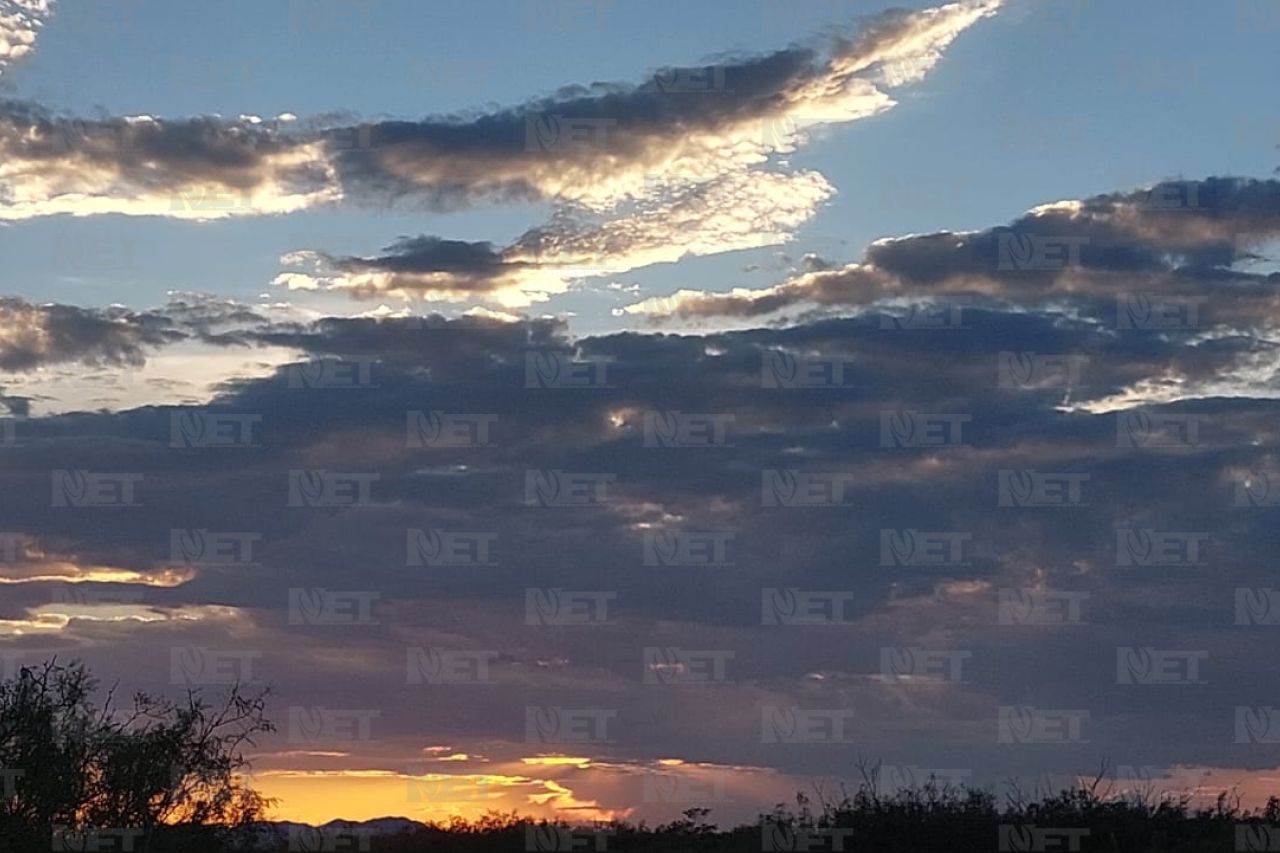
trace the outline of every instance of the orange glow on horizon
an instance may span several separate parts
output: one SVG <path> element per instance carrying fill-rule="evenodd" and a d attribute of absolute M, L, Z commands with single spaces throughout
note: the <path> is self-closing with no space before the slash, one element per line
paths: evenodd
<path fill-rule="evenodd" d="M 446 822 L 454 816 L 474 821 L 489 812 L 512 812 L 535 817 L 570 817 L 576 821 L 609 820 L 624 817 L 627 812 L 602 809 L 594 801 L 578 799 L 568 787 L 553 781 L 517 775 L 487 774 L 433 774 L 411 775 L 379 770 L 341 770 L 337 771 L 270 771 L 254 774 L 250 784 L 265 796 L 278 800 L 268 813 L 271 819 L 320 824 L 336 819 L 360 821 L 384 817 L 404 817 L 425 822 Z"/>
<path fill-rule="evenodd" d="M 509 772 L 448 774 L 444 773 L 409 774 L 388 770 L 272 770 L 256 773 L 247 782 L 265 796 L 278 800 L 268 813 L 268 818 L 320 825 L 336 819 L 359 821 L 398 816 L 428 823 L 446 823 L 455 816 L 472 822 L 490 812 L 515 813 L 523 817 L 558 819 L 574 823 L 644 819 L 649 816 L 637 812 L 640 802 L 605 803 L 601 799 L 628 799 L 610 785 L 612 774 L 606 767 L 620 768 L 576 756 L 536 756 L 517 759 L 504 765 Z M 1175 768 L 1169 778 L 1155 782 L 1156 790 L 1192 794 L 1194 807 L 1210 805 L 1221 791 L 1235 791 L 1244 808 L 1260 808 L 1271 794 L 1280 794 L 1280 770 L 1243 770 L 1228 768 Z M 518 772 L 521 766 L 549 771 L 587 771 L 600 776 L 575 775 L 573 780 L 527 776 Z M 710 766 L 690 765 L 679 759 L 659 759 L 654 766 L 667 769 L 711 770 Z M 767 810 L 766 799 L 780 791 L 755 788 L 750 799 L 761 798 L 760 808 Z M 1115 780 L 1114 793 L 1146 787 Z M 732 768 L 741 782 L 760 768 Z M 801 780 L 791 777 L 775 780 L 802 789 Z"/>

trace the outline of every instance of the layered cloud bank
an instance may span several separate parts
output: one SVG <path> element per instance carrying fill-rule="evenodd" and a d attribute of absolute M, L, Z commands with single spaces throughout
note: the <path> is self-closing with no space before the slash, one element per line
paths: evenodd
<path fill-rule="evenodd" d="M 274 282 L 293 290 L 336 289 L 360 299 L 397 298 L 445 302 L 481 302 L 521 308 L 566 291 L 575 280 L 624 272 L 656 263 L 674 263 L 684 258 L 785 243 L 835 191 L 819 173 L 783 174 L 759 170 L 727 175 L 716 181 L 666 193 L 663 200 L 651 200 L 642 207 L 610 217 L 562 213 L 549 223 L 526 232 L 511 245 L 500 248 L 486 242 L 467 243 L 426 236 L 403 239 L 375 257 L 334 257 L 323 252 L 301 251 L 286 255 L 283 262 L 301 269 L 280 274 Z"/>
<path fill-rule="evenodd" d="M 322 141 L 295 138 L 248 118 L 232 122 L 213 117 L 173 121 L 141 116 L 96 120 L 81 120 L 59 116 L 30 103 L 6 102 L 0 110 L 0 219 L 17 220 L 57 214 L 83 216 L 114 213 L 205 220 L 235 216 L 293 212 L 339 199 L 332 166 L 326 162 Z"/>
<path fill-rule="evenodd" d="M 180 120 L 141 116 L 89 121 L 60 116 L 23 102 L 0 103 L 0 221 L 52 215 L 127 214 L 201 220 L 288 213 L 333 204 L 445 209 L 518 200 L 543 199 L 555 206 L 554 219 L 501 248 L 426 235 L 391 246 L 382 257 L 333 257 L 321 247 L 297 247 L 276 283 L 295 289 L 336 289 L 355 295 L 525 306 L 564 291 L 577 280 L 700 255 L 783 243 L 836 191 L 820 174 L 793 169 L 779 160 L 803 145 L 816 128 L 853 122 L 893 108 L 893 91 L 923 79 L 958 35 L 998 10 L 1000 0 L 970 0 L 919 11 L 894 10 L 868 18 L 854 32 L 827 37 L 825 43 L 699 66 L 661 69 L 638 84 L 575 85 L 517 107 L 468 115 L 347 125 L 321 120 L 204 117 Z"/>
<path fill-rule="evenodd" d="M 133 684 L 217 686 L 232 673 L 276 687 L 283 727 L 260 771 L 351 773 L 452 784 L 448 762 L 427 762 L 426 747 L 449 743 L 467 785 L 490 757 L 497 775 L 541 802 L 609 811 L 636 801 L 581 772 L 575 782 L 534 765 L 514 773 L 519 758 L 651 769 L 662 759 L 773 771 L 782 782 L 732 796 L 760 796 L 801 776 L 847 776 L 858 756 L 874 756 L 914 773 L 942 767 L 975 783 L 1086 771 L 1104 754 L 1129 767 L 1274 764 L 1234 726 L 1240 708 L 1265 717 L 1268 658 L 1240 652 L 1266 634 L 1277 606 L 1267 556 L 1273 552 L 1278 403 L 1254 392 L 1099 412 L 1062 403 L 1109 400 L 1150 382 L 1214 380 L 1266 346 L 1254 338 L 1204 340 L 1139 328 L 1118 330 L 1056 310 L 962 308 L 939 326 L 904 308 L 746 332 L 569 338 L 560 322 L 422 318 L 286 323 L 186 305 L 156 311 L 170 327 L 235 346 L 288 347 L 304 356 L 262 378 L 241 378 L 211 404 L 25 419 L 8 424 L 0 512 L 6 521 L 0 624 L 8 662 L 73 653 Z M 1146 685 L 1143 664 L 1172 650 L 1194 652 L 1199 679 L 1173 688 Z M 1070 716 L 1062 741 L 1019 748 L 1040 714 Z M 677 785 L 658 810 L 701 796 Z M 438 801 L 405 799 L 404 812 L 426 815 Z"/>
<path fill-rule="evenodd" d="M 1068 308 L 1095 319 L 1124 323 L 1173 307 L 1193 313 L 1206 325 L 1241 329 L 1277 326 L 1276 274 L 1251 265 L 1264 259 L 1257 254 L 1280 236 L 1280 181 L 1237 178 L 1211 178 L 1163 183 L 1142 191 L 1113 193 L 1083 200 L 1046 204 L 1001 227 L 973 232 L 943 232 L 880 240 L 869 247 L 859 262 L 810 272 L 770 288 L 722 293 L 687 290 L 633 304 L 622 311 L 655 319 L 759 318 L 806 310 L 852 310 L 893 300 L 966 302 L 973 305 Z"/>
<path fill-rule="evenodd" d="M 712 806 L 715 818 L 747 819 L 817 777 L 849 778 L 859 758 L 883 758 L 894 783 L 1066 780 L 1110 756 L 1122 781 L 1180 784 L 1194 767 L 1274 767 L 1280 715 L 1269 685 L 1280 602 L 1273 571 L 1280 500 L 1279 318 L 1272 247 L 1280 233 L 1280 181 L 1214 176 L 1042 205 L 1001 227 L 880 239 L 856 261 L 808 257 L 804 274 L 762 290 L 684 290 L 622 309 L 676 331 L 572 336 L 567 320 L 478 312 L 453 318 L 377 308 L 364 317 L 317 316 L 302 307 L 179 294 L 151 309 L 0 299 L 0 670 L 58 654 L 153 691 L 273 684 L 280 729 L 255 758 L 262 786 L 301 819 L 398 813 L 432 819 L 494 807 L 565 817 L 674 819 L 684 807 Z M 990 0 L 883 14 L 824 44 L 652 74 L 638 85 L 576 86 L 519 107 L 444 118 L 365 124 L 247 117 L 70 119 L 19 101 L 0 104 L 0 219 L 114 213 L 207 221 L 345 205 L 442 211 L 530 198 L 551 204 L 551 219 L 502 244 L 418 233 L 347 255 L 298 245 L 275 282 L 301 300 L 309 293 L 521 308 L 541 303 L 584 278 L 788 240 L 836 194 L 827 177 L 789 162 L 815 128 L 863 120 L 893 107 L 896 89 L 922 79 L 958 35 L 998 9 Z M 0 2 L 0 67 L 29 50 L 44 4 Z M 136 383 L 61 398 L 60 381 Z"/>
<path fill-rule="evenodd" d="M 997 0 L 976 0 L 917 12 L 892 11 L 868 20 L 860 33 L 836 39 L 825 49 L 793 48 L 768 55 L 699 67 L 663 69 L 638 85 L 569 86 L 550 97 L 493 113 L 343 126 L 253 118 L 168 120 L 147 117 L 87 121 L 55 116 L 18 102 L 4 105 L 0 141 L 12 169 L 3 177 L 8 193 L 0 217 L 15 219 L 58 213 L 108 213 L 215 217 L 279 212 L 335 201 L 391 203 L 407 199 L 441 209 L 510 198 L 557 200 L 597 211 L 613 210 L 621 201 L 648 198 L 659 185 L 696 186 L 766 163 L 771 154 L 792 152 L 814 126 L 857 121 L 895 105 L 887 91 L 922 79 L 961 32 L 999 7 Z M 203 210 L 183 210 L 178 200 L 200 201 L 203 193 L 209 205 Z M 162 196 L 176 202 L 168 211 L 154 202 Z"/>

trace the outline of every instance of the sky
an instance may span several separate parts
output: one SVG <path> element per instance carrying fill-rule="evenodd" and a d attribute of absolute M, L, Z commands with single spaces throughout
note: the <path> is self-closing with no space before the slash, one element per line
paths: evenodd
<path fill-rule="evenodd" d="M 158 691 L 269 685 L 279 732 L 257 745 L 252 773 L 283 819 L 473 816 L 493 807 L 571 819 L 668 819 L 695 805 L 730 823 L 807 791 L 860 779 L 859 762 L 881 762 L 884 783 L 1050 784 L 1107 769 L 1116 784 L 1265 797 L 1280 777 L 1280 704 L 1271 665 L 1280 618 L 1274 562 L 1280 467 L 1276 449 L 1280 118 L 1274 103 L 1280 6 L 1267 0 L 1169 5 L 1151 0 L 968 0 L 889 7 L 864 0 L 476 0 L 465 5 L 386 0 L 117 0 L 0 0 L 0 412 L 0 673 L 52 655 L 80 657 L 110 681 Z"/>

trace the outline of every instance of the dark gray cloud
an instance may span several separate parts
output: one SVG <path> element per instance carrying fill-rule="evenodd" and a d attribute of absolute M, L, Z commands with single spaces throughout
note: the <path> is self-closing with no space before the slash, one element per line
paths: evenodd
<path fill-rule="evenodd" d="M 6 163 L 0 186 L 0 219 L 20 219 L 53 214 L 89 215 L 115 213 L 209 219 L 238 215 L 288 212 L 333 200 L 332 176 L 318 155 L 319 143 L 284 126 L 245 118 L 230 120 L 215 116 L 171 120 L 145 116 L 82 119 L 57 113 L 31 102 L 0 101 L 0 154 Z"/>
<path fill-rule="evenodd" d="M 74 363 L 89 365 L 138 365 L 144 362 L 148 350 L 177 342 L 187 336 L 167 317 L 159 313 L 136 312 L 121 308 L 87 309 L 57 304 L 35 305 L 18 298 L 0 298 L 0 324 L 5 328 L 0 334 L 0 371 L 29 371 L 49 364 Z"/>
<path fill-rule="evenodd" d="M 919 12 L 892 11 L 863 21 L 857 34 L 831 39 L 822 47 L 793 47 L 762 55 L 722 59 L 704 66 L 657 69 L 639 84 L 597 83 L 571 86 L 513 107 L 413 120 L 354 121 L 326 115 L 309 120 L 205 117 L 175 120 L 144 116 L 77 120 L 22 101 L 0 103 L 0 154 L 6 160 L 0 218 L 18 219 L 62 213 L 77 215 L 119 213 L 201 219 L 289 212 L 332 203 L 383 204 L 402 202 L 444 210 L 486 201 L 552 199 L 601 211 L 652 194 L 654 179 L 679 186 L 700 185 L 752 168 L 771 155 L 793 151 L 811 125 L 853 122 L 893 107 L 888 90 L 922 79 L 961 32 L 998 10 L 1001 0 L 969 0 Z"/>
<path fill-rule="evenodd" d="M 74 364 L 100 368 L 137 367 L 146 363 L 148 356 L 171 346 L 198 342 L 216 346 L 248 346 L 259 341 L 246 336 L 249 331 L 261 332 L 282 326 L 266 312 L 235 301 L 204 294 L 173 294 L 162 307 L 139 311 L 120 306 L 90 308 L 53 303 L 37 304 L 19 297 L 0 297 L 0 322 L 5 328 L 0 334 L 0 371 L 23 373 L 50 366 Z"/>
<path fill-rule="evenodd" d="M 286 262 L 310 264 L 319 275 L 341 280 L 354 298 L 374 298 L 390 292 L 428 294 L 438 290 L 474 298 L 513 284 L 530 264 L 505 259 L 502 252 L 489 242 L 466 242 L 429 236 L 403 237 L 384 249 L 381 255 L 370 257 L 345 256 L 337 257 L 321 252 L 301 252 L 285 257 Z M 298 275 L 296 281 L 286 274 L 277 280 L 293 287 L 318 287 L 316 277 Z"/>
<path fill-rule="evenodd" d="M 230 387 L 213 404 L 31 419 L 6 453 L 0 515 L 40 547 L 44 564 L 116 568 L 151 577 L 176 564 L 193 575 L 185 585 L 80 583 L 81 600 L 132 590 L 162 619 L 128 625 L 81 619 L 58 631 L 27 634 L 13 649 L 75 648 L 130 659 L 141 682 L 168 677 L 170 648 L 194 645 L 253 653 L 260 676 L 276 682 L 285 703 L 378 709 L 377 762 L 430 743 L 524 745 L 524 708 L 531 703 L 619 711 L 614 743 L 590 748 L 620 758 L 679 757 L 845 775 L 858 754 L 925 766 L 969 767 L 988 781 L 1012 773 L 1081 771 L 1105 754 L 1130 765 L 1220 761 L 1248 767 L 1267 760 L 1229 737 L 1234 705 L 1253 703 L 1267 662 L 1244 653 L 1269 628 L 1237 625 L 1236 589 L 1267 589 L 1276 537 L 1265 478 L 1277 465 L 1276 401 L 1237 395 L 1102 412 L 1063 406 L 1107 399 L 1171 372 L 1209 378 L 1263 345 L 1250 339 L 1197 342 L 1112 330 L 1061 314 L 964 308 L 955 328 L 905 328 L 896 312 L 723 334 L 606 336 L 570 340 L 562 324 L 481 319 L 338 320 L 237 330 L 237 343 L 295 347 L 317 358 Z M 998 705 L 1089 709 L 1088 743 L 993 751 Z M 812 749 L 761 743 L 760 710 L 770 705 L 854 709 L 853 743 Z M 424 692 L 404 679 L 407 647 L 494 650 L 492 685 Z M 1205 686 L 1127 688 L 1115 682 L 1119 646 L 1206 651 Z M 669 689 L 644 682 L 644 646 L 733 651 L 728 685 Z M 52 470 L 136 474 L 136 507 L 49 506 Z M 373 597 L 374 623 L 341 626 L 291 623 L 290 589 L 319 587 Z M 839 592 L 847 623 L 804 627 L 761 624 L 765 589 Z M 921 685 L 882 677 L 883 647 L 970 653 L 961 684 Z M 529 589 L 607 595 L 610 624 L 557 627 L 526 623 Z M 1002 595 L 1077 594 L 1080 618 L 1059 626 L 999 624 Z M 602 501 L 578 506 L 540 506 L 548 491 L 529 491 L 528 471 L 607 477 Z M 822 506 L 773 506 L 805 490 L 765 492 L 763 471 L 840 479 L 841 498 Z M 173 531 L 203 531 L 190 549 L 220 533 L 253 536 L 251 563 L 186 560 Z M 291 497 L 291 470 L 347 475 L 351 505 L 301 505 Z M 430 565 L 447 532 L 488 536 L 486 565 Z M 1081 499 L 1060 506 L 1020 505 L 1040 476 L 1077 478 Z M 24 619 L 64 585 L 49 580 L 15 585 L 4 619 Z M 680 534 L 710 534 L 711 564 L 679 563 Z M 956 441 L 930 446 L 955 421 L 911 426 L 914 417 L 965 418 Z M 705 418 L 726 416 L 724 443 L 662 446 L 716 434 Z M 248 426 L 250 441 L 222 446 L 217 424 Z M 930 535 L 959 536 L 957 559 L 924 545 Z M 1164 737 L 1135 735 L 1133 717 Z M 695 420 L 653 420 L 677 411 Z"/>
<path fill-rule="evenodd" d="M 1274 275 L 1245 268 L 1280 231 L 1280 181 L 1226 177 L 1161 183 L 1147 190 L 1112 194 L 1040 207 L 1002 227 L 973 232 L 914 235 L 874 242 L 860 261 L 837 269 L 813 271 L 768 289 L 728 294 L 688 291 L 643 302 L 627 310 L 655 317 L 754 317 L 807 307 L 856 308 L 888 299 L 968 300 L 972 304 L 1010 304 L 1026 306 L 1066 306 L 1115 325 L 1126 314 L 1149 314 L 1180 306 L 1185 317 L 1194 312 L 1194 326 L 1274 327 L 1278 319 Z"/>

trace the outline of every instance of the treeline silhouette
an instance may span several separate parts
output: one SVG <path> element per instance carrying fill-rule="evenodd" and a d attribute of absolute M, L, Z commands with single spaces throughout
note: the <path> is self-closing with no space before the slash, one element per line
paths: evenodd
<path fill-rule="evenodd" d="M 1025 800 L 1016 798 L 999 805 L 992 791 L 938 785 L 931 781 L 912 789 L 879 794 L 872 783 L 815 810 L 803 795 L 795 807 L 780 806 L 754 824 L 723 830 L 708 823 L 706 809 L 690 809 L 682 820 L 652 827 L 617 822 L 589 827 L 522 820 L 514 815 L 493 815 L 476 822 L 458 821 L 372 841 L 367 849 L 380 853 L 495 853 L 503 851 L 623 851 L 630 853 L 679 853 L 686 851 L 745 853 L 844 851 L 851 853 L 1005 853 L 1034 852 L 1185 853 L 1280 850 L 1280 799 L 1272 798 L 1262 810 L 1241 810 L 1230 793 L 1223 793 L 1212 807 L 1192 809 L 1186 797 L 1139 794 L 1102 795 L 1096 786 L 1082 786 Z"/>
<path fill-rule="evenodd" d="M 1280 851 L 1280 799 L 1272 797 L 1262 809 L 1242 810 L 1238 797 L 1226 791 L 1211 806 L 1194 806 L 1189 794 L 1114 788 L 1103 769 L 1092 781 L 1026 795 L 1016 788 L 1001 798 L 989 790 L 929 781 L 907 789 L 881 791 L 879 765 L 861 764 L 863 782 L 834 796 L 798 794 L 794 804 L 781 804 L 751 824 L 726 829 L 714 825 L 708 808 L 690 807 L 679 820 L 656 825 L 613 822 L 582 825 L 525 818 L 510 812 L 432 824 L 405 823 L 397 834 L 378 834 L 386 825 L 335 822 L 319 828 L 264 820 L 270 802 L 242 782 L 247 765 L 241 750 L 273 727 L 264 714 L 266 694 L 246 695 L 236 685 L 216 704 L 191 691 L 179 702 L 140 693 L 118 708 L 111 690 L 100 707 L 90 699 L 98 686 L 82 665 L 52 662 L 22 669 L 0 685 L 0 851 L 137 851 L 141 853 L 222 853 L 226 851 L 367 851 L 373 853 L 539 853 L 545 851 L 656 853 L 747 853 L 862 853 L 1055 853 L 1208 853 Z"/>

